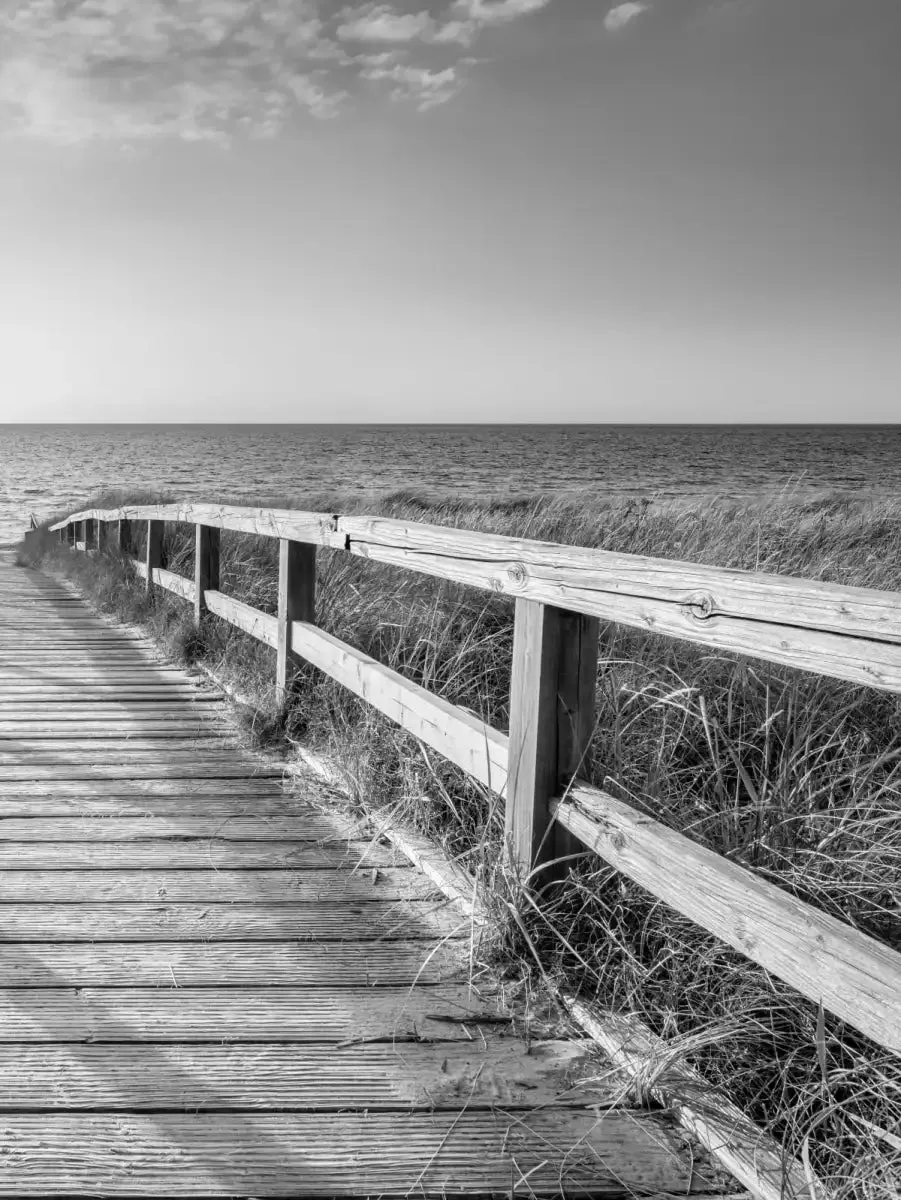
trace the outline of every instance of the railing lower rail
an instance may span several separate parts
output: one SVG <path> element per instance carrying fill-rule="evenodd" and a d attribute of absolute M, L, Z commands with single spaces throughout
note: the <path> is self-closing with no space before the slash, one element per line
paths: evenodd
<path fill-rule="evenodd" d="M 593 726 L 599 620 L 610 620 L 901 694 L 901 595 L 869 589 L 598 551 L 380 518 L 194 504 L 141 506 L 79 512 L 52 526 L 68 544 L 91 550 L 108 545 L 110 524 L 116 522 L 116 545 L 130 558 L 132 521 L 147 521 L 145 561 L 131 560 L 147 588 L 162 587 L 194 605 L 196 622 L 208 611 L 274 648 L 281 694 L 300 658 L 317 666 L 505 799 L 506 839 L 515 862 L 526 872 L 553 860 L 570 835 L 662 900 L 885 1047 L 901 1053 L 901 954 L 784 891 L 578 778 Z M 516 597 L 509 737 L 316 627 L 313 609 L 316 547 L 348 553 Z M 273 617 L 219 591 L 219 533 L 223 529 L 275 537 L 280 541 L 278 614 Z M 196 525 L 195 579 L 188 579 L 161 567 L 164 522 Z"/>

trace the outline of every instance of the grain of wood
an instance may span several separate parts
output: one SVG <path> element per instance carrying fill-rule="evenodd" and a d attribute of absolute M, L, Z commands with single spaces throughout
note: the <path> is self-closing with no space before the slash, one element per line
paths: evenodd
<path fill-rule="evenodd" d="M 408 988 L 351 986 L 310 988 L 217 986 L 196 988 L 170 986 L 166 988 L 98 988 L 0 989 L 0 1042 L 78 1043 L 83 1042 L 316 1042 L 352 1043 L 363 1040 L 479 1041 L 479 1027 L 487 1036 L 512 1031 L 508 1014 L 493 998 L 482 1000 L 463 984 Z"/>
<path fill-rule="evenodd" d="M 453 982 L 465 984 L 470 972 L 468 945 L 455 940 L 436 943 L 421 940 L 381 942 L 355 939 L 341 942 L 304 941 L 77 943 L 22 942 L 6 944 L 0 957 L 0 987 L 53 989 L 94 987 L 117 990 L 125 980 L 130 987 L 174 990 L 218 986 L 279 988 L 405 987 Z"/>
<path fill-rule="evenodd" d="M 291 841 L 324 844 L 344 842 L 360 832 L 353 822 L 340 817 L 318 816 L 308 811 L 300 815 L 259 816 L 255 815 L 225 816 L 218 820 L 205 816 L 140 816 L 96 816 L 21 818 L 8 816 L 0 804 L 0 842 L 102 842 L 133 843 L 170 838 L 179 840 L 213 838 L 219 841 Z"/>
<path fill-rule="evenodd" d="M 29 1194 L 66 1184 L 67 1191 L 136 1196 L 155 1192 L 169 1196 L 262 1195 L 274 1197 L 340 1195 L 344 1196 L 508 1192 L 517 1179 L 526 1176 L 530 1194 L 560 1194 L 561 1189 L 615 1196 L 656 1191 L 688 1195 L 721 1190 L 718 1181 L 687 1162 L 677 1140 L 660 1117 L 633 1113 L 594 1114 L 566 1108 L 507 1114 L 501 1112 L 326 1114 L 58 1115 L 11 1115 L 3 1118 L 9 1152 L 0 1159 L 0 1192 L 14 1186 Z"/>
<path fill-rule="evenodd" d="M 269 1044 L 245 1045 L 0 1045 L 0 1112 L 85 1110 L 126 1111 L 280 1110 L 293 1109 L 381 1111 L 413 1107 L 458 1110 L 464 1101 L 468 1111 L 496 1107 L 528 1109 L 550 1104 L 613 1107 L 622 1099 L 622 1082 L 618 1077 L 602 1078 L 590 1052 L 591 1042 L 535 1041 L 528 1049 L 517 1040 L 493 1039 L 489 1042 L 392 1045 L 381 1043 L 354 1046 Z M 584 1083 L 594 1061 L 596 1082 Z"/>
<path fill-rule="evenodd" d="M 276 664 L 276 686 L 278 703 L 285 704 L 289 686 L 298 664 L 297 650 L 292 646 L 292 623 L 301 621 L 313 624 L 315 620 L 316 547 L 281 538 L 279 546 Z"/>
<path fill-rule="evenodd" d="M 308 623 L 294 622 L 290 643 L 297 654 L 321 669 L 396 722 L 498 793 L 503 793 L 506 785 L 506 737 L 474 716 L 407 680 L 402 675 Z"/>
<path fill-rule="evenodd" d="M 386 903 L 399 900 L 442 901 L 440 893 L 420 872 L 408 867 L 382 867 L 373 885 L 371 873 L 346 869 L 314 869 L 293 871 L 281 868 L 266 870 L 79 870 L 72 871 L 6 870 L 0 878 L 0 902 L 6 904 L 22 902 L 68 904 L 110 902 L 181 904 L 188 903 L 295 904 L 317 902 Z M 342 931 L 342 936 L 354 936 L 356 931 L 349 928 Z"/>
<path fill-rule="evenodd" d="M 669 905 L 709 931 L 885 1047 L 901 1053 L 901 954 L 773 885 L 596 788 L 577 782 L 566 797 L 554 805 L 555 818 L 601 857 Z"/>
<path fill-rule="evenodd" d="M 372 900 L 313 901 L 269 903 L 259 898 L 248 902 L 170 903 L 164 899 L 154 903 L 128 902 L 3 903 L 0 943 L 28 941 L 199 941 L 312 939 L 329 940 L 368 938 L 385 940 L 434 939 L 441 937 L 467 937 L 469 924 L 442 901 Z"/>
<path fill-rule="evenodd" d="M 20 867 L 45 870 L 66 869 L 133 869 L 156 868 L 202 869 L 245 868 L 265 869 L 284 868 L 290 869 L 359 867 L 369 869 L 397 865 L 399 856 L 393 849 L 362 842 L 351 842 L 320 846 L 313 842 L 241 841 L 221 839 L 212 836 L 187 840 L 148 839 L 137 842 L 0 842 L 0 871 Z"/>

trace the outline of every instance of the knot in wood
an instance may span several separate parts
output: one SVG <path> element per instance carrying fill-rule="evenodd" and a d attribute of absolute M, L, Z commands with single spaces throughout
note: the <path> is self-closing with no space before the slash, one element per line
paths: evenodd
<path fill-rule="evenodd" d="M 716 612 L 716 603 L 714 598 L 710 593 L 698 592 L 689 597 L 686 607 L 689 614 L 697 619 L 702 620 L 710 618 Z"/>
<path fill-rule="evenodd" d="M 520 562 L 514 562 L 507 569 L 508 586 L 516 588 L 520 588 L 524 587 L 528 579 L 528 573 L 524 564 Z"/>

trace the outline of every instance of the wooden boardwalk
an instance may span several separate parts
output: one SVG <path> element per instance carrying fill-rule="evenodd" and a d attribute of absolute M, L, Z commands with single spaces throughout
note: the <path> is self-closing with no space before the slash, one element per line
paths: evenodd
<path fill-rule="evenodd" d="M 622 1086 L 579 1041 L 522 1039 L 500 997 L 467 982 L 467 924 L 399 854 L 322 811 L 315 783 L 299 797 L 283 789 L 280 772 L 235 744 L 218 697 L 153 657 L 150 644 L 101 620 L 51 579 L 0 560 L 0 1196 L 220 1196 L 518 1195 L 723 1196 L 739 1191 L 683 1138 L 671 1116 L 625 1105 Z"/>

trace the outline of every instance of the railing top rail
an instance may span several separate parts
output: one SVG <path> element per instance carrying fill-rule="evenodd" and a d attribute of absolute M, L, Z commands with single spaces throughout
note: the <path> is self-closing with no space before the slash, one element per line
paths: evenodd
<path fill-rule="evenodd" d="M 544 542 L 383 517 L 195 503 L 83 510 L 52 526 L 53 530 L 84 519 L 138 519 L 203 524 L 346 550 L 356 555 L 515 597 L 521 597 L 715 647 L 890 690 L 901 691 L 901 594 L 869 588 Z"/>

